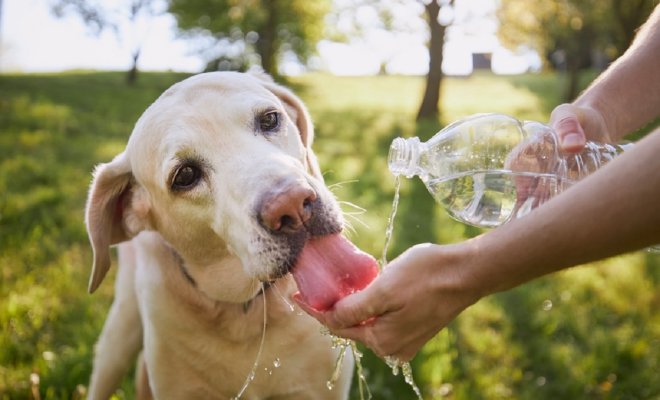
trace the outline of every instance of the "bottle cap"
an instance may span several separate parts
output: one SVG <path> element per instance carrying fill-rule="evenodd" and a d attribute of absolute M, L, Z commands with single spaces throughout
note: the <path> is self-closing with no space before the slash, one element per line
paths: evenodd
<path fill-rule="evenodd" d="M 395 176 L 404 175 L 409 178 L 418 174 L 416 166 L 419 153 L 418 148 L 420 142 L 419 138 L 415 137 L 409 138 L 407 139 L 399 137 L 394 139 L 390 147 L 388 158 L 388 168 Z"/>

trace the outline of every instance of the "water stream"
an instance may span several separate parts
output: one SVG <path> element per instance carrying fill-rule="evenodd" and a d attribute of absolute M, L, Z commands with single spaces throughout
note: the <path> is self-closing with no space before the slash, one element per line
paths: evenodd
<path fill-rule="evenodd" d="M 260 361 L 265 339 L 266 332 L 267 318 L 266 297 L 264 283 L 261 284 L 261 289 L 263 301 L 263 325 L 262 334 L 258 351 L 255 360 L 251 369 L 247 376 L 245 381 L 236 396 L 232 397 L 231 400 L 239 400 L 255 377 L 258 366 Z M 277 360 L 279 365 L 279 357 Z M 276 368 L 280 366 L 277 364 Z"/>
<path fill-rule="evenodd" d="M 385 241 L 382 255 L 379 263 L 381 270 L 386 267 L 388 263 L 387 258 L 387 253 L 393 233 L 394 222 L 398 207 L 400 196 L 400 175 L 395 175 L 395 189 L 392 207 L 385 233 Z M 404 363 L 394 357 L 389 356 L 385 357 L 386 364 L 392 369 L 392 373 L 396 376 L 401 371 L 405 381 L 410 386 L 417 396 L 419 400 L 423 400 L 420 389 L 418 388 L 413 379 L 412 368 L 409 362 Z"/>
<path fill-rule="evenodd" d="M 355 363 L 357 371 L 360 400 L 368 400 L 372 398 L 371 392 L 368 387 L 361 362 L 363 354 L 359 350 L 355 342 L 351 340 L 335 336 L 329 333 L 329 331 L 325 331 L 324 333 L 330 335 L 332 342 L 332 348 L 340 349 L 337 357 L 331 378 L 326 383 L 328 390 L 333 390 L 340 375 L 343 362 L 346 352 L 349 348 L 352 353 Z"/>
<path fill-rule="evenodd" d="M 337 348 L 340 350 L 331 379 L 327 381 L 327 386 L 329 390 L 333 389 L 339 377 L 343 360 L 345 355 L 345 351 L 350 348 L 353 354 L 355 360 L 358 377 L 360 399 L 363 400 L 372 398 L 371 394 L 368 388 L 366 380 L 361 363 L 362 353 L 358 350 L 355 342 L 351 340 L 331 335 L 333 348 Z M 395 188 L 393 202 L 385 233 L 385 238 L 383 251 L 379 264 L 381 270 L 388 265 L 387 254 L 393 233 L 394 222 L 398 207 L 400 196 L 400 176 L 395 176 Z M 401 372 L 406 383 L 409 384 L 419 400 L 423 400 L 420 390 L 414 382 L 411 366 L 409 362 L 404 363 L 393 357 L 385 357 L 385 362 L 392 370 L 393 375 L 397 375 Z"/>

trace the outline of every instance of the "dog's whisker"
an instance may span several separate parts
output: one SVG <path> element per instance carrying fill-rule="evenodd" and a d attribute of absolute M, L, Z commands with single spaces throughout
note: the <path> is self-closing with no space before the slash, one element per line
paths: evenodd
<path fill-rule="evenodd" d="M 344 216 L 358 223 L 363 227 L 369 229 L 370 227 L 369 225 L 360 218 L 358 216 L 362 214 L 363 213 L 343 213 Z M 353 228 L 351 222 L 346 219 L 345 220 L 345 224 L 350 225 L 351 228 Z"/>
<path fill-rule="evenodd" d="M 356 183 L 360 181 L 358 180 L 346 180 L 348 181 L 343 181 L 337 182 L 333 184 L 327 186 L 327 188 L 331 190 L 335 188 L 340 188 L 344 186 L 344 184 L 351 183 Z"/>
<path fill-rule="evenodd" d="M 344 220 L 344 229 L 350 233 L 348 234 L 356 234 L 357 231 L 356 230 L 350 221 Z"/>
<path fill-rule="evenodd" d="M 353 213 L 359 213 L 361 214 L 366 212 L 367 211 L 366 209 L 355 204 L 351 202 L 347 201 L 338 201 L 338 202 L 340 206 L 344 206 L 345 205 L 357 210 L 357 211 Z"/>
<path fill-rule="evenodd" d="M 344 211 L 343 210 L 342 215 L 349 216 L 356 218 L 364 214 L 364 212 L 348 212 Z"/>

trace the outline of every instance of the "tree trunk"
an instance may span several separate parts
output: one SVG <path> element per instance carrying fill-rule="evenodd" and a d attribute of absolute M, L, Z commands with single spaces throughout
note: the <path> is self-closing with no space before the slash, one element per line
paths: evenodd
<path fill-rule="evenodd" d="M 579 89 L 579 77 L 580 73 L 579 62 L 578 57 L 574 55 L 569 55 L 567 58 L 567 67 L 566 71 L 568 80 L 566 88 L 564 92 L 563 98 L 563 102 L 568 103 L 573 101 L 577 96 Z"/>
<path fill-rule="evenodd" d="M 578 95 L 581 89 L 579 80 L 581 71 L 591 66 L 591 52 L 593 41 L 593 30 L 591 26 L 585 25 L 576 35 L 567 42 L 565 47 L 567 59 L 566 58 L 567 68 L 568 80 L 565 92 L 564 91 L 563 102 L 572 102 Z"/>
<path fill-rule="evenodd" d="M 262 3 L 267 7 L 267 19 L 263 27 L 258 31 L 259 37 L 256 43 L 256 49 L 261 59 L 261 65 L 265 72 L 274 77 L 278 75 L 276 55 L 277 53 L 277 26 L 279 25 L 278 4 L 278 0 L 269 0 Z"/>
<path fill-rule="evenodd" d="M 442 70 L 443 50 L 444 40 L 446 27 L 442 25 L 438 22 L 438 17 L 440 10 L 440 6 L 436 0 L 432 0 L 425 6 L 430 32 L 429 55 L 429 70 L 427 75 L 425 91 L 420 108 L 417 115 L 417 121 L 424 119 L 436 119 L 440 116 L 439 105 L 441 84 L 443 76 Z"/>
<path fill-rule="evenodd" d="M 138 50 L 135 50 L 132 56 L 133 60 L 132 66 L 127 73 L 126 77 L 126 81 L 129 86 L 130 86 L 134 85 L 137 79 L 138 72 L 138 68 L 137 65 L 140 54 L 140 49 L 136 49 Z"/>

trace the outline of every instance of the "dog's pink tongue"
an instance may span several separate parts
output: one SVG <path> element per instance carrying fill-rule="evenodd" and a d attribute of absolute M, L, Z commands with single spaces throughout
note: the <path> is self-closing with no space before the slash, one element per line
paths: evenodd
<path fill-rule="evenodd" d="M 378 264 L 372 256 L 360 250 L 352 243 L 339 234 L 325 236 L 311 239 L 307 242 L 292 271 L 303 301 L 316 310 L 323 311 L 330 309 L 336 302 L 347 295 L 360 290 L 367 286 L 378 274 Z"/>

